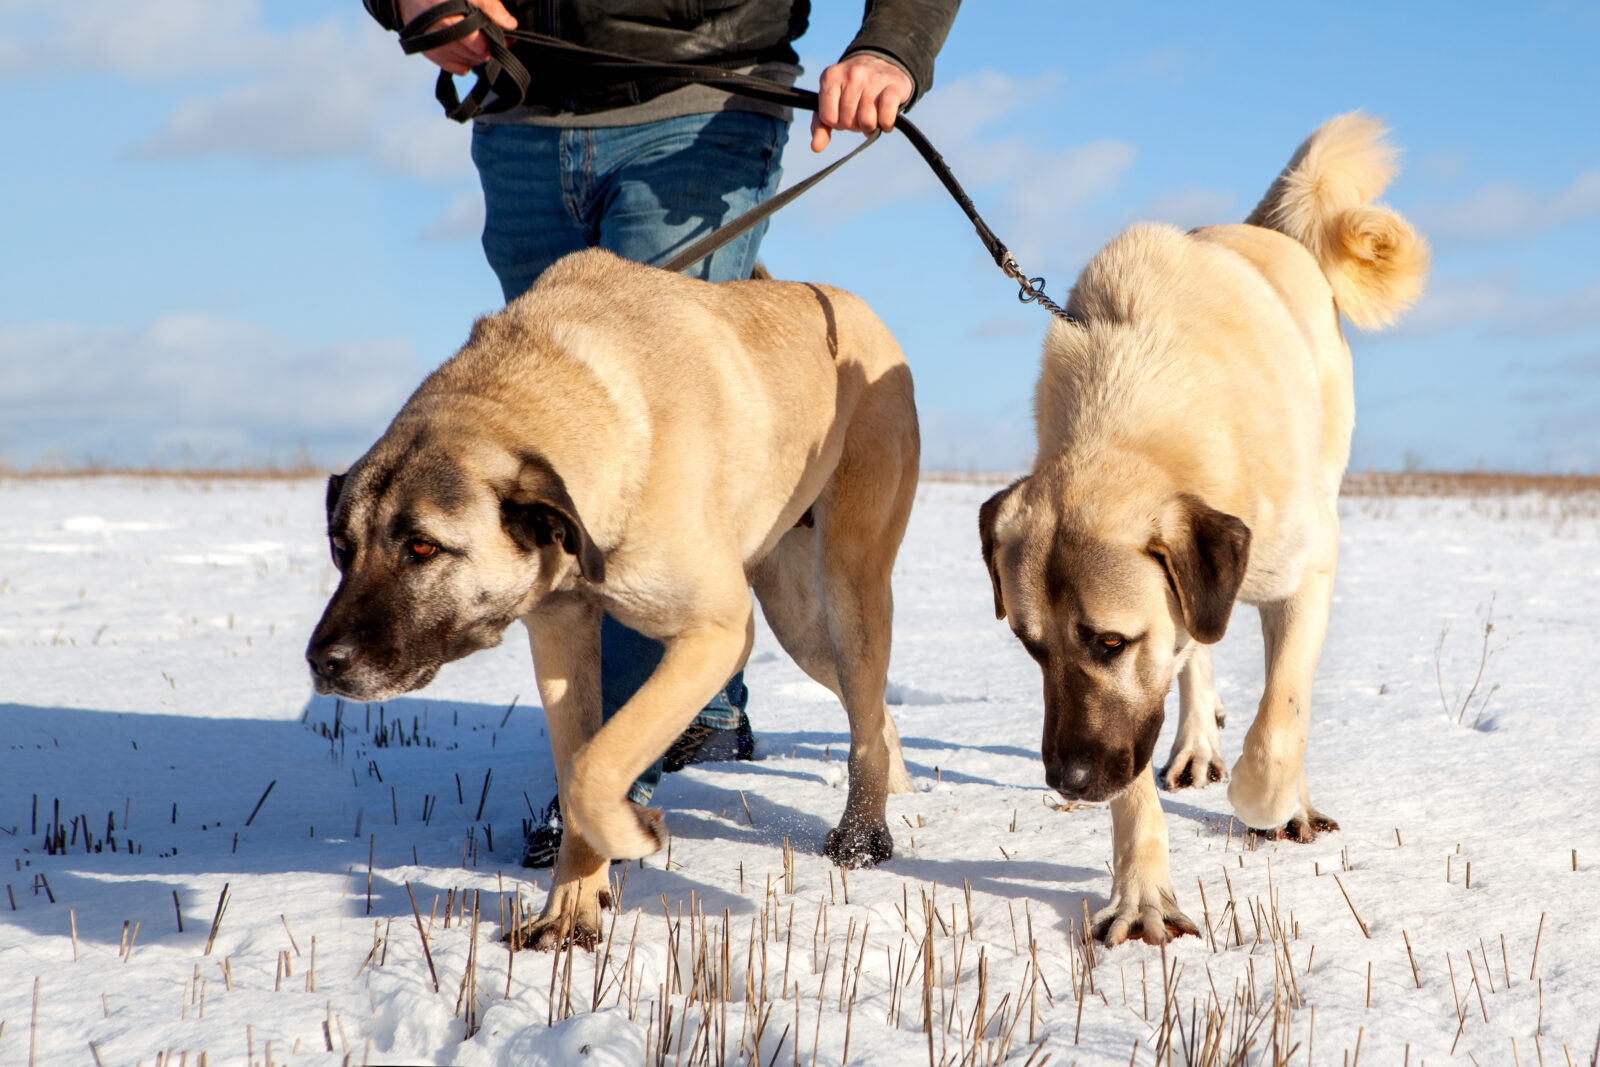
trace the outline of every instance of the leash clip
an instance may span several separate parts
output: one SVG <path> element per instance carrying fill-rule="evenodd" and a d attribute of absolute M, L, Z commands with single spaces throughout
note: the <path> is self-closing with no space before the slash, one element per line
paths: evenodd
<path fill-rule="evenodd" d="M 1069 322 L 1076 321 L 1064 309 L 1052 301 L 1043 291 L 1047 280 L 1042 277 L 1029 278 L 1021 269 L 1009 251 L 1005 250 L 998 262 L 999 268 L 1019 285 L 1018 300 L 1024 304 L 1035 303 L 1051 312 L 1055 316 Z"/>

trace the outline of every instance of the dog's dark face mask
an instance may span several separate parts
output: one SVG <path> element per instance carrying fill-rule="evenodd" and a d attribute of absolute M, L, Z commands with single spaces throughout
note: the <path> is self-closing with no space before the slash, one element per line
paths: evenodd
<path fill-rule="evenodd" d="M 603 581 L 604 560 L 580 521 L 559 476 L 537 455 L 474 465 L 495 468 L 488 479 L 473 476 L 423 430 L 408 437 L 393 430 L 345 475 L 330 478 L 327 497 L 328 541 L 341 580 L 311 638 L 306 654 L 316 691 L 362 701 L 384 700 L 427 685 L 445 663 L 498 644 L 505 629 L 563 581 Z"/>

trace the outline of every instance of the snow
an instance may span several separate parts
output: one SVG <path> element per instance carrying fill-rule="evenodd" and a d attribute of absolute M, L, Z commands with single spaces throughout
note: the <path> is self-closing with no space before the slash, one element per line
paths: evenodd
<path fill-rule="evenodd" d="M 666 779 L 657 795 L 673 832 L 672 851 L 629 866 L 608 952 L 509 956 L 498 939 L 519 883 L 524 908 L 541 906 L 550 875 L 518 868 L 521 822 L 554 792 L 550 758 L 522 636 L 446 669 L 427 690 L 371 709 L 310 698 L 302 648 L 335 581 L 323 539 L 320 482 L 94 478 L 0 482 L 0 881 L 0 1063 L 310 1063 L 621 1064 L 657 1062 L 663 1008 L 672 1009 L 667 1062 L 744 1061 L 761 1022 L 760 1062 L 843 1062 L 926 1063 L 918 944 L 932 921 L 934 1058 L 1066 1064 L 1151 1064 L 1164 1037 L 1174 1063 L 1205 1060 L 1188 1042 L 1223 1010 L 1223 1050 L 1260 1019 L 1249 1061 L 1294 1062 L 1443 1063 L 1588 1063 L 1600 1023 L 1600 831 L 1585 810 L 1600 784 L 1591 645 L 1600 626 L 1600 498 L 1544 495 L 1347 499 L 1337 600 L 1318 678 L 1307 770 L 1313 801 L 1344 827 L 1310 845 L 1246 841 L 1220 787 L 1164 794 L 1178 901 L 1212 936 L 1095 950 L 1086 976 L 1080 924 L 1109 894 L 1110 818 L 1102 806 L 1062 807 L 1044 787 L 1038 749 L 1042 710 L 1039 673 L 994 613 L 976 538 L 975 510 L 995 485 L 925 483 L 899 560 L 891 700 L 918 792 L 889 801 L 897 856 L 877 870 L 840 875 L 818 853 L 844 803 L 844 712 L 759 633 L 749 672 L 758 761 L 696 766 Z M 1240 608 L 1215 658 L 1231 764 L 1262 682 L 1255 612 Z M 685 996 L 692 975 L 720 969 L 727 913 L 727 969 L 709 998 Z M 982 968 L 986 975 L 986 1041 L 970 1037 Z M 53 856 L 43 846 L 58 803 L 69 845 Z M 1164 978 L 1184 1035 L 1161 1025 Z M 411 906 L 429 935 L 436 991 Z M 475 943 L 475 996 L 460 995 Z M 793 847 L 792 893 L 785 883 L 784 839 Z M 1172 743 L 1174 698 L 1156 763 Z M 1031 986 L 1030 929 L 1042 980 Z M 223 886 L 228 903 L 206 952 Z M 686 990 L 663 991 L 676 966 Z M 603 1005 L 590 1013 L 598 967 Z"/>

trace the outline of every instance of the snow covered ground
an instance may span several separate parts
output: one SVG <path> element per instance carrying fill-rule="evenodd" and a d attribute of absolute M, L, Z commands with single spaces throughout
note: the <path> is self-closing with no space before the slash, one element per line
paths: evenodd
<path fill-rule="evenodd" d="M 0 482 L 0 954 L 0 1064 L 385 1063 L 543 1064 L 936 1062 L 1094 1064 L 1219 1062 L 1249 1040 L 1251 1063 L 1590 1063 L 1600 1025 L 1600 830 L 1586 809 L 1600 788 L 1594 643 L 1600 631 L 1600 497 L 1348 498 L 1337 602 L 1319 676 L 1307 771 L 1314 800 L 1344 827 L 1310 845 L 1245 841 L 1219 787 L 1164 795 L 1179 904 L 1210 932 L 1167 947 L 1084 948 L 1081 922 L 1110 892 L 1109 813 L 1096 805 L 1062 811 L 1042 784 L 1040 675 L 993 612 L 974 519 L 990 485 L 925 484 L 899 564 L 892 699 L 918 793 L 890 799 L 896 858 L 844 879 L 818 853 L 844 803 L 845 715 L 760 633 L 748 674 L 761 758 L 670 775 L 657 795 L 674 835 L 671 852 L 629 866 L 608 949 L 509 958 L 498 938 L 519 890 L 524 908 L 541 905 L 549 874 L 518 868 L 521 822 L 554 791 L 527 651 L 515 630 L 503 646 L 447 668 L 427 690 L 377 708 L 309 699 L 302 647 L 334 581 L 323 541 L 320 482 L 89 479 Z M 1260 690 L 1262 657 L 1254 612 L 1241 608 L 1216 658 L 1231 763 Z M 66 848 L 46 853 L 53 825 Z"/>

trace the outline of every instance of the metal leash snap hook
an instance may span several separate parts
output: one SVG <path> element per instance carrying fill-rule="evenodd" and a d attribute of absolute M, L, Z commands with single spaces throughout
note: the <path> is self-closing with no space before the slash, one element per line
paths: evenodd
<path fill-rule="evenodd" d="M 1044 294 L 1043 290 L 1047 280 L 1043 277 L 1025 278 L 1018 277 L 1018 282 L 1021 290 L 1018 295 L 1019 301 L 1024 304 L 1034 302 L 1043 298 Z"/>

